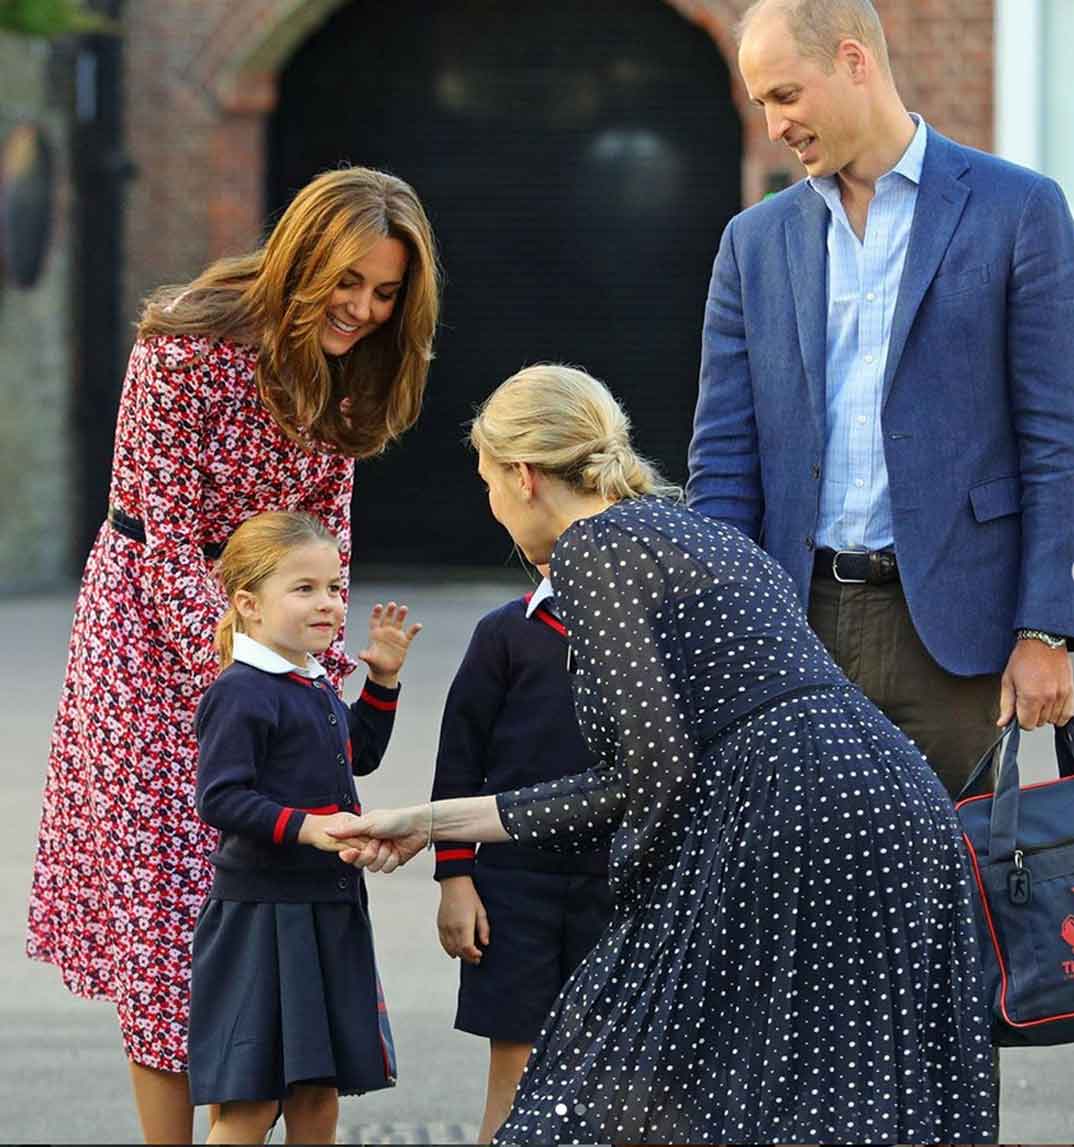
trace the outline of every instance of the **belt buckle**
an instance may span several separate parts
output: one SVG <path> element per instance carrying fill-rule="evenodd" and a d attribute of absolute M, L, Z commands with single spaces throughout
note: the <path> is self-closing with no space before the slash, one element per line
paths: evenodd
<path fill-rule="evenodd" d="M 865 555 L 867 551 L 842 549 L 835 551 L 832 561 L 832 570 L 834 579 L 841 584 L 867 584 L 867 578 L 856 579 L 841 577 L 838 572 L 838 560 L 841 555 L 846 554 L 852 554 Z"/>

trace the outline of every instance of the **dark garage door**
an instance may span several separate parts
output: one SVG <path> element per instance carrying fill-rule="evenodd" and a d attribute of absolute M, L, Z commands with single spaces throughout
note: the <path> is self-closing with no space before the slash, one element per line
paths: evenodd
<path fill-rule="evenodd" d="M 415 185 L 433 221 L 447 274 L 443 322 L 421 422 L 383 458 L 359 466 L 355 505 L 355 553 L 359 560 L 501 564 L 509 552 L 506 536 L 488 517 L 472 457 L 460 443 L 474 406 L 501 380 L 527 362 L 557 360 L 579 364 L 605 380 L 628 406 L 639 445 L 675 479 L 682 480 L 696 387 L 703 305 L 711 261 L 722 227 L 739 205 L 741 130 L 722 56 L 711 39 L 661 0 L 450 0 L 394 0 L 389 4 L 360 1 L 345 5 L 297 51 L 281 77 L 280 101 L 269 128 L 268 205 L 274 214 L 316 172 L 351 161 L 392 171 Z"/>

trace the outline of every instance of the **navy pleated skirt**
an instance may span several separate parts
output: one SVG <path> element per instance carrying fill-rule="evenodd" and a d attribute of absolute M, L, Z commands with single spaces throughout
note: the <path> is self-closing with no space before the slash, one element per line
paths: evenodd
<path fill-rule="evenodd" d="M 361 904 L 325 903 L 308 904 L 236 902 L 211 898 L 203 905 L 194 934 L 189 1041 L 189 1084 L 193 1105 L 240 1100 L 283 1100 L 296 1083 L 312 1083 L 335 1086 L 341 1094 L 355 1094 L 394 1086 L 396 1072 L 394 1049 L 376 968 L 369 919 Z"/>

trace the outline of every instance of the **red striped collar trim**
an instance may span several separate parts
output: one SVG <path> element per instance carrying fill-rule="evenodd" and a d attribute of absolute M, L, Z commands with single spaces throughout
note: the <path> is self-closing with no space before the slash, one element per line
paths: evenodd
<path fill-rule="evenodd" d="M 564 624 L 550 612 L 542 606 L 538 606 L 531 616 L 547 625 L 564 638 L 568 636 L 567 630 Z"/>

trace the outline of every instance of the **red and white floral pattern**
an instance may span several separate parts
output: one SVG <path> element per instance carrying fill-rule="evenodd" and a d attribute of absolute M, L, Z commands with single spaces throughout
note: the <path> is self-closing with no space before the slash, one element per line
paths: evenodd
<path fill-rule="evenodd" d="M 191 935 L 196 915 L 211 881 L 208 857 L 217 835 L 197 818 L 194 805 L 196 754 L 194 711 L 201 692 L 217 675 L 212 633 L 226 604 L 201 545 L 225 540 L 244 519 L 268 509 L 305 510 L 323 519 L 340 538 L 347 567 L 353 460 L 303 448 L 284 435 L 259 400 L 254 377 L 256 349 L 197 337 L 156 338 L 136 343 L 130 359 L 118 415 L 110 503 L 146 524 L 144 545 L 103 525 L 86 565 L 72 632 L 67 669 L 52 741 L 30 908 L 28 954 L 59 966 L 67 988 L 81 996 L 116 1002 L 127 1055 L 141 1065 L 168 1071 L 185 1071 Z M 355 666 L 343 653 L 342 636 L 321 659 L 336 686 Z"/>

